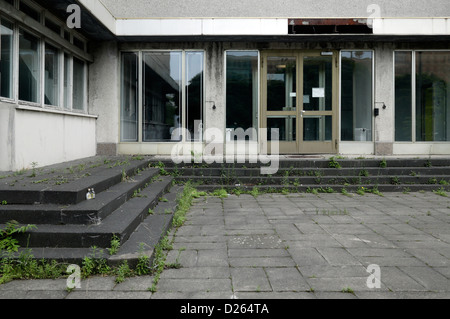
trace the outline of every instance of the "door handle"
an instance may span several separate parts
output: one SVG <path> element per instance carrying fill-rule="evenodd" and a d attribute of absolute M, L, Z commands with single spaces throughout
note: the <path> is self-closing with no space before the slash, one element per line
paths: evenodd
<path fill-rule="evenodd" d="M 303 114 L 307 111 L 301 110 L 300 116 L 302 117 L 300 118 L 303 118 Z"/>

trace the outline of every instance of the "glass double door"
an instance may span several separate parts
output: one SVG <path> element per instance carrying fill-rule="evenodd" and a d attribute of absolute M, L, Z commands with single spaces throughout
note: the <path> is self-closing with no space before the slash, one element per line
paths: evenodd
<path fill-rule="evenodd" d="M 261 109 L 260 128 L 267 128 L 267 133 L 262 135 L 261 143 L 266 143 L 267 151 L 273 153 L 276 140 L 279 154 L 296 154 L 337 153 L 337 135 L 338 75 L 337 52 L 307 51 L 268 51 L 262 53 Z M 272 133 L 272 129 L 278 129 L 278 136 Z"/>

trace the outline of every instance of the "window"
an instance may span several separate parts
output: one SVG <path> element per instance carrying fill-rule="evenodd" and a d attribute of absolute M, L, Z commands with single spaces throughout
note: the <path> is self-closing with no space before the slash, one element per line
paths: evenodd
<path fill-rule="evenodd" d="M 143 68 L 142 72 L 143 84 L 143 121 L 142 125 L 143 135 L 143 141 L 161 141 L 180 140 L 182 136 L 172 136 L 173 131 L 177 128 L 181 127 L 182 115 L 182 52 L 147 52 L 143 54 Z"/>
<path fill-rule="evenodd" d="M 123 53 L 122 55 L 121 68 L 122 66 L 121 75 L 122 80 L 121 83 L 121 141 L 138 141 L 138 99 L 139 95 L 138 90 L 138 55 L 135 53 Z"/>
<path fill-rule="evenodd" d="M 139 141 L 140 129 L 143 142 L 174 142 L 183 140 L 192 141 L 201 141 L 202 139 L 204 92 L 204 53 L 200 51 L 145 51 L 140 53 L 122 52 L 121 70 L 121 142 Z M 184 136 L 181 128 L 187 128 Z M 138 67 L 143 68 L 139 73 Z"/>
<path fill-rule="evenodd" d="M 13 24 L 6 21 L 2 20 L 0 26 L 0 34 L 1 38 L 0 47 L 1 49 L 0 54 L 0 96 L 8 98 L 13 98 L 13 58 Z"/>
<path fill-rule="evenodd" d="M 341 56 L 341 141 L 372 141 L 372 137 L 373 81 L 373 51 L 342 51 Z"/>
<path fill-rule="evenodd" d="M 450 52 L 416 52 L 416 141 L 450 141 Z"/>
<path fill-rule="evenodd" d="M 247 132 L 256 132 L 258 125 L 258 80 L 259 76 L 258 67 L 258 51 L 226 51 L 226 127 L 233 130 L 240 128 L 246 131 L 251 128 L 255 128 Z M 256 139 L 256 136 L 249 136 L 249 139 Z"/>
<path fill-rule="evenodd" d="M 35 25 L 33 32 L 21 23 L 17 25 L 14 21 L 9 21 L 0 16 L 0 97 L 14 100 L 15 103 L 31 105 L 35 107 L 45 107 L 58 108 L 67 111 L 78 111 L 87 112 L 87 64 L 82 58 L 76 55 L 79 50 L 63 49 L 63 45 L 56 42 L 50 44 L 41 33 L 48 29 L 52 30 L 62 36 L 62 22 L 52 16 L 47 16 L 48 12 L 30 1 L 25 1 L 8 1 L 26 14 L 40 22 L 40 26 Z M 85 49 L 86 43 L 81 36 L 77 41 Z M 75 35 L 75 31 L 68 32 L 65 28 L 70 40 Z"/>
<path fill-rule="evenodd" d="M 412 141 L 412 66 L 412 52 L 396 52 L 395 57 L 395 141 Z"/>
<path fill-rule="evenodd" d="M 21 29 L 19 31 L 19 100 L 38 103 L 40 102 L 39 93 L 40 66 L 39 47 L 40 39 Z"/>
<path fill-rule="evenodd" d="M 73 72 L 72 95 L 72 109 L 79 110 L 84 110 L 85 92 L 85 66 L 84 62 L 74 57 L 73 58 Z"/>
<path fill-rule="evenodd" d="M 186 77 L 185 81 L 186 85 L 186 93 L 185 97 L 186 101 L 187 125 L 191 140 L 200 141 L 202 140 L 202 133 L 203 127 L 202 123 L 203 113 L 203 88 L 204 78 L 203 80 L 204 73 L 203 52 L 186 52 Z"/>
<path fill-rule="evenodd" d="M 59 106 L 59 51 L 51 45 L 47 44 L 45 46 L 45 58 L 44 81 L 45 85 L 44 92 L 44 103 L 48 105 Z"/>
<path fill-rule="evenodd" d="M 431 142 L 450 141 L 450 51 L 417 51 L 413 52 L 395 52 L 395 76 L 396 80 L 395 105 L 396 111 L 395 124 L 396 132 L 395 136 L 397 141 L 424 142 Z"/>

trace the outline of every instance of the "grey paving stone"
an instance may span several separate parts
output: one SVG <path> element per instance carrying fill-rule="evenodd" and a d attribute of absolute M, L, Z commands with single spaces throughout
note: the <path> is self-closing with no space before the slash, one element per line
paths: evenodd
<path fill-rule="evenodd" d="M 0 285 L 0 291 L 6 290 L 11 291 L 31 291 L 36 290 L 40 291 L 63 290 L 66 288 L 66 279 L 55 279 L 57 280 L 49 279 L 40 279 L 38 280 L 16 280 Z"/>
<path fill-rule="evenodd" d="M 249 235 L 247 236 L 230 236 L 227 242 L 229 248 L 269 248 L 282 248 L 283 244 L 282 240 L 276 235 Z"/>
<path fill-rule="evenodd" d="M 222 266 L 228 266 L 229 264 L 227 256 L 227 251 L 224 249 L 217 249 L 213 250 L 200 250 L 198 251 L 198 255 L 197 266 L 201 267 Z"/>
<path fill-rule="evenodd" d="M 312 265 L 300 266 L 299 270 L 305 278 L 329 278 L 352 277 L 360 277 L 369 276 L 369 273 L 367 272 L 365 267 L 356 265 L 346 265 L 332 266 L 328 264 L 322 265 L 316 265 Z"/>
<path fill-rule="evenodd" d="M 311 286 L 314 292 L 326 291 L 324 292 L 341 292 L 349 290 L 353 291 L 367 291 L 372 290 L 366 285 L 367 277 L 340 277 L 338 278 L 306 278 L 307 283 Z M 382 285 L 380 289 L 381 290 L 387 291 L 386 287 Z"/>
<path fill-rule="evenodd" d="M 253 257 L 243 258 L 229 257 L 229 263 L 231 267 L 291 267 L 296 265 L 294 261 L 291 257 Z"/>
<path fill-rule="evenodd" d="M 113 289 L 116 285 L 115 281 L 115 277 L 104 277 L 97 276 L 88 278 L 81 280 L 81 286 L 80 290 L 88 291 L 92 290 L 93 291 L 108 291 Z"/>
<path fill-rule="evenodd" d="M 301 274 L 297 268 L 293 267 L 287 268 L 265 268 L 271 287 L 272 286 L 273 291 L 279 292 L 296 291 L 307 291 L 311 288 Z"/>
<path fill-rule="evenodd" d="M 392 291 L 396 292 L 409 291 L 426 291 L 427 289 L 407 274 L 396 267 L 380 267 L 381 282 Z"/>
<path fill-rule="evenodd" d="M 231 279 L 175 279 L 167 278 L 159 281 L 157 287 L 158 291 L 169 292 L 213 292 L 228 291 L 231 293 Z"/>
<path fill-rule="evenodd" d="M 253 299 L 257 300 L 274 299 L 316 299 L 316 294 L 309 292 L 236 292 L 235 295 L 236 299 Z M 270 312 L 270 307 L 269 310 Z"/>
<path fill-rule="evenodd" d="M 290 257 L 289 252 L 285 249 L 247 249 L 243 248 L 245 249 L 228 249 L 228 256 L 231 257 Z"/>
<path fill-rule="evenodd" d="M 325 258 L 314 248 L 307 248 L 289 247 L 288 251 L 291 255 L 296 265 L 300 266 L 315 265 L 329 265 Z"/>
<path fill-rule="evenodd" d="M 126 278 L 124 282 L 118 284 L 112 289 L 115 291 L 149 291 L 149 288 L 152 287 L 154 278 L 151 276 L 140 276 L 136 277 Z"/>
<path fill-rule="evenodd" d="M 152 292 L 132 291 L 72 291 L 65 299 L 150 299 L 152 295 Z"/>
<path fill-rule="evenodd" d="M 160 277 L 162 279 L 168 278 L 175 279 L 202 279 L 219 278 L 225 279 L 230 278 L 230 269 L 227 265 L 226 267 L 196 267 L 188 268 L 172 269 L 168 269 L 163 272 Z"/>
<path fill-rule="evenodd" d="M 237 292 L 248 291 L 254 292 L 269 291 L 273 291 L 268 280 L 265 272 L 263 268 L 258 268 L 240 267 L 238 268 L 231 268 L 231 275 L 233 287 L 233 291 Z"/>
<path fill-rule="evenodd" d="M 429 267 L 399 267 L 403 271 L 426 288 L 431 291 L 450 291 L 450 280 L 439 273 L 433 269 Z"/>
<path fill-rule="evenodd" d="M 360 265 L 361 263 L 346 250 L 347 249 L 341 248 L 325 248 L 319 247 L 321 248 L 317 248 L 318 252 L 327 260 L 330 265 Z"/>

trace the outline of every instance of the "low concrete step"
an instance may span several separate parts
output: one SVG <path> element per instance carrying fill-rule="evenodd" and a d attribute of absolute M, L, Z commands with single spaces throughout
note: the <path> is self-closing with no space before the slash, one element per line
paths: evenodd
<path fill-rule="evenodd" d="M 94 246 L 102 248 L 110 247 L 112 237 L 115 235 L 119 237 L 121 242 L 125 242 L 143 219 L 149 214 L 149 208 L 155 207 L 158 202 L 160 197 L 171 187 L 173 178 L 165 175 L 141 191 L 136 196 L 125 202 L 106 218 L 97 220 L 97 224 L 87 225 L 37 225 L 38 228 L 17 236 L 20 246 L 30 248 L 43 247 L 62 248 L 60 247 L 79 248 L 88 248 Z"/>
<path fill-rule="evenodd" d="M 101 192 L 120 182 L 124 176 L 132 176 L 138 171 L 147 168 L 149 163 L 149 159 L 131 160 L 127 159 L 122 162 L 117 161 L 117 165 L 108 161 L 103 163 L 93 164 L 91 168 L 75 171 L 71 168 L 54 173 L 47 167 L 48 172 L 36 174 L 30 173 L 19 175 L 16 173 L 0 180 L 0 201 L 5 201 L 9 204 L 22 204 L 31 205 L 36 203 L 45 204 L 76 204 L 85 200 L 88 188 L 94 188 L 97 193 Z"/>
<path fill-rule="evenodd" d="M 268 177 L 258 176 L 253 177 L 247 176 L 183 176 L 177 177 L 177 180 L 184 182 L 191 181 L 196 184 L 201 185 L 205 185 L 212 184 L 233 186 L 238 184 L 243 185 L 298 185 L 302 184 L 315 185 L 320 185 L 324 184 L 333 185 L 357 185 L 361 184 L 366 185 L 373 185 L 390 184 L 394 185 L 403 184 L 420 184 L 443 185 L 441 186 L 450 185 L 450 175 L 401 176 L 354 176 L 319 176 L 315 177 L 309 176 L 272 176 Z"/>
<path fill-rule="evenodd" d="M 281 192 L 285 191 L 290 192 L 311 192 L 315 190 L 320 193 L 333 192 L 342 192 L 342 189 L 354 193 L 358 190 L 362 189 L 366 192 L 370 192 L 375 188 L 382 193 L 383 192 L 410 192 L 443 190 L 449 192 L 450 188 L 449 184 L 445 186 L 433 184 L 426 185 L 424 184 L 395 184 L 397 185 L 385 184 L 376 185 L 370 184 L 346 185 L 322 184 L 321 185 L 315 184 L 283 185 L 276 184 L 256 185 L 232 185 L 210 184 L 205 184 L 195 185 L 196 190 L 203 191 L 212 192 L 216 190 L 225 189 L 230 193 L 250 191 L 257 189 L 261 192 Z"/>
<path fill-rule="evenodd" d="M 339 156 L 334 156 L 333 159 L 324 157 L 315 159 L 299 159 L 294 157 L 290 158 L 287 156 L 282 156 L 276 161 L 279 168 L 330 168 L 331 162 L 337 162 L 343 168 L 382 168 L 383 165 L 386 168 L 402 167 L 406 168 L 411 167 L 440 167 L 445 166 L 450 167 L 450 159 L 446 158 L 379 158 L 375 159 L 365 158 L 339 158 Z M 225 159 L 222 163 L 213 162 L 209 164 L 205 162 L 201 163 L 184 163 L 176 164 L 170 160 L 163 160 L 157 161 L 153 160 L 153 165 L 161 165 L 166 169 L 199 168 L 259 168 L 262 166 L 270 166 L 271 163 L 266 164 L 259 162 L 250 162 L 247 160 L 243 163 L 238 163 L 236 160 L 228 164 Z"/>
<path fill-rule="evenodd" d="M 310 176 L 314 177 L 327 176 L 391 176 L 403 175 L 408 176 L 421 176 L 426 175 L 437 176 L 446 175 L 450 176 L 450 166 L 446 167 L 406 167 L 386 168 L 360 167 L 342 168 L 338 169 L 334 168 L 280 168 L 274 176 L 286 176 L 299 177 Z M 205 168 L 201 167 L 195 168 L 190 167 L 188 168 L 166 168 L 167 171 L 176 176 L 197 176 L 208 177 L 213 176 L 234 177 L 238 176 L 267 177 L 271 177 L 268 175 L 262 175 L 260 168 Z"/>
<path fill-rule="evenodd" d="M 142 188 L 159 174 L 159 170 L 155 168 L 151 168 L 142 171 L 125 181 L 115 185 L 104 191 L 96 194 L 95 200 L 85 200 L 77 204 L 64 206 L 53 204 L 25 205 L 0 205 L 0 223 L 5 223 L 11 220 L 15 220 L 23 224 L 50 224 L 54 225 L 63 224 L 91 224 L 97 220 L 106 218 L 111 212 L 124 203 L 140 188 Z"/>

